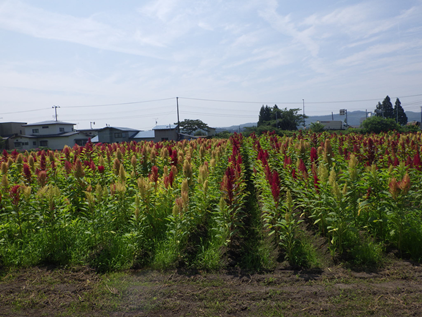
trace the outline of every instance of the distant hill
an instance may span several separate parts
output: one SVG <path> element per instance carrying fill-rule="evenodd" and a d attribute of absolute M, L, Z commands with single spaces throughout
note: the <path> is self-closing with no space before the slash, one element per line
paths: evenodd
<path fill-rule="evenodd" d="M 241 132 L 243 131 L 245 127 L 250 127 L 255 126 L 258 124 L 255 122 L 253 123 L 246 123 L 239 125 L 235 125 L 228 127 L 217 127 L 216 130 L 217 133 L 225 131 L 234 132 Z"/>
<path fill-rule="evenodd" d="M 348 112 L 347 117 L 348 124 L 352 126 L 360 126 L 361 122 L 366 118 L 366 111 L 351 111 L 353 112 Z M 338 121 L 344 121 L 346 117 L 345 115 L 341 116 L 338 113 L 333 115 L 311 116 L 306 120 L 306 126 L 310 125 L 310 123 L 318 121 L 327 121 L 331 120 Z M 420 121 L 421 117 L 420 113 L 408 111 L 405 111 L 408 118 L 408 122 L 415 121 Z"/>
<path fill-rule="evenodd" d="M 328 121 L 332 120 L 339 121 L 344 121 L 347 116 L 341 116 L 337 113 L 332 116 L 331 114 L 316 116 L 310 116 L 306 120 L 306 126 L 309 126 L 312 122 L 321 121 Z M 348 113 L 347 117 L 348 121 L 348 124 L 352 126 L 360 126 L 361 121 L 366 117 L 366 111 L 352 111 Z M 220 127 L 216 128 L 216 133 L 224 131 L 235 132 L 242 132 L 245 127 L 250 127 L 258 125 L 255 121 L 251 123 L 247 123 L 239 125 L 236 125 L 228 127 Z M 409 122 L 414 121 L 421 121 L 421 113 L 409 111 L 405 111 Z"/>

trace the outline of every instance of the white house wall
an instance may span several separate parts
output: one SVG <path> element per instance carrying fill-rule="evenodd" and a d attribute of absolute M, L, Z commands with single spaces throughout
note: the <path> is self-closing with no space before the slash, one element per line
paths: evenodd
<path fill-rule="evenodd" d="M 51 125 L 45 124 L 47 125 L 36 125 L 25 127 L 25 135 L 40 135 L 57 134 L 65 132 L 72 132 L 73 130 L 73 125 L 59 124 L 55 124 Z M 38 133 L 34 133 L 33 131 L 34 129 L 38 129 Z M 60 131 L 60 127 L 64 129 L 64 131 Z M 42 128 L 44 127 L 49 127 L 47 128 Z"/>
<path fill-rule="evenodd" d="M 16 149 L 21 150 L 27 150 L 36 149 L 42 147 L 40 144 L 41 141 L 47 141 L 47 148 L 54 150 L 62 150 L 65 145 L 73 147 L 77 140 L 89 140 L 86 136 L 80 133 L 71 136 L 63 137 L 58 137 L 50 138 L 46 137 L 42 138 L 36 138 L 18 137 L 14 138 L 13 142 L 21 142 L 25 144 L 20 147 L 16 147 Z M 36 145 L 33 143 L 36 142 Z"/>

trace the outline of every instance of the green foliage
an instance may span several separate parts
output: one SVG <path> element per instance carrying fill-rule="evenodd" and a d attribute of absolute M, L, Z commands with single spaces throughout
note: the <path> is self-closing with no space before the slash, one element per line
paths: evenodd
<path fill-rule="evenodd" d="M 407 125 L 403 127 L 402 126 L 402 131 L 405 132 L 419 132 L 421 131 L 420 126 L 414 125 Z"/>
<path fill-rule="evenodd" d="M 216 136 L 213 136 L 213 138 L 218 139 L 229 139 L 233 134 L 232 132 L 226 131 L 221 131 L 223 132 L 219 132 L 214 135 Z"/>
<path fill-rule="evenodd" d="M 209 127 L 207 124 L 198 119 L 194 120 L 190 119 L 186 119 L 182 121 L 179 126 L 182 133 L 186 133 L 190 135 L 197 130 L 201 130 L 208 131 Z"/>
<path fill-rule="evenodd" d="M 242 133 L 243 135 L 247 137 L 253 134 L 258 135 L 260 135 L 274 132 L 276 134 L 280 136 L 293 136 L 294 133 L 297 133 L 297 131 L 286 130 L 278 129 L 272 126 L 268 125 L 263 125 L 265 126 L 253 127 L 246 127 Z"/>
<path fill-rule="evenodd" d="M 381 104 L 379 101 L 378 103 L 375 110 L 374 109 L 375 116 L 381 117 L 384 118 L 388 118 L 395 119 L 395 113 L 389 96 L 387 95 Z"/>
<path fill-rule="evenodd" d="M 378 116 L 374 116 L 368 118 L 362 122 L 362 128 L 365 133 L 376 133 L 385 132 L 393 130 L 397 130 L 398 131 L 400 130 L 400 126 L 396 123 L 394 119 L 385 118 Z"/>
<path fill-rule="evenodd" d="M 277 105 L 273 106 L 275 107 L 262 106 L 260 111 L 258 124 L 257 125 L 258 127 L 269 126 L 273 129 L 290 130 L 297 130 L 299 126 L 305 125 L 304 124 L 305 117 L 301 114 L 297 114 L 300 110 L 299 108 L 293 109 L 279 109 Z"/>
<path fill-rule="evenodd" d="M 324 125 L 318 122 L 312 122 L 310 125 L 309 129 L 313 132 L 317 133 L 319 132 L 323 132 L 324 130 Z"/>
<path fill-rule="evenodd" d="M 399 98 L 397 98 L 394 107 L 394 113 L 396 122 L 402 126 L 407 124 L 408 123 L 408 119 L 406 114 L 405 114 L 404 110 L 401 105 Z"/>
<path fill-rule="evenodd" d="M 197 130 L 199 131 L 194 132 L 194 136 L 207 136 L 207 133 L 201 130 Z"/>

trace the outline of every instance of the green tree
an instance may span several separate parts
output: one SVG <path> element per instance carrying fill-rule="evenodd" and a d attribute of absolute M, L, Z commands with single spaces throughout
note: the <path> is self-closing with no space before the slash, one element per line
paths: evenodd
<path fill-rule="evenodd" d="M 306 116 L 297 113 L 301 110 L 299 108 L 291 109 L 289 109 L 285 108 L 284 110 L 280 109 L 279 108 L 280 118 L 281 119 L 277 119 L 277 121 L 273 123 L 275 127 L 279 128 L 283 130 L 297 130 L 299 126 L 305 125 L 304 124 L 304 123 Z"/>
<path fill-rule="evenodd" d="M 318 122 L 312 122 L 310 125 L 309 129 L 313 132 L 323 132 L 324 130 L 324 125 Z"/>
<path fill-rule="evenodd" d="M 257 125 L 260 126 L 265 125 L 265 123 L 271 120 L 272 111 L 271 108 L 266 105 L 265 108 L 263 105 L 261 108 L 259 116 L 259 120 Z"/>
<path fill-rule="evenodd" d="M 375 133 L 386 132 L 392 130 L 397 130 L 399 131 L 401 127 L 396 123 L 394 119 L 388 118 L 383 118 L 379 116 L 373 116 L 364 120 L 362 123 L 363 132 L 369 133 L 373 132 Z"/>
<path fill-rule="evenodd" d="M 405 114 L 404 110 L 401 105 L 399 98 L 397 98 L 395 103 L 394 110 L 394 115 L 397 123 L 401 125 L 405 125 L 408 123 L 408 119 L 406 114 Z"/>
<path fill-rule="evenodd" d="M 213 137 L 213 138 L 224 139 L 228 139 L 234 134 L 231 132 L 226 130 L 215 134 Z"/>
<path fill-rule="evenodd" d="M 180 131 L 187 134 L 192 135 L 193 132 L 200 129 L 206 131 L 207 131 L 209 130 L 209 126 L 205 123 L 198 119 L 194 120 L 188 119 L 183 120 L 185 121 L 180 122 L 179 128 L 180 126 Z"/>
<path fill-rule="evenodd" d="M 299 108 L 293 109 L 280 109 L 276 104 L 274 107 L 262 106 L 260 111 L 259 120 L 257 126 L 260 127 L 267 126 L 271 128 L 277 128 L 283 130 L 297 130 L 299 126 L 304 124 L 304 119 L 307 117 L 297 113 L 301 110 Z"/>
<path fill-rule="evenodd" d="M 379 117 L 395 119 L 395 113 L 389 96 L 387 95 L 381 104 L 379 101 L 374 112 L 375 114 L 375 116 Z"/>

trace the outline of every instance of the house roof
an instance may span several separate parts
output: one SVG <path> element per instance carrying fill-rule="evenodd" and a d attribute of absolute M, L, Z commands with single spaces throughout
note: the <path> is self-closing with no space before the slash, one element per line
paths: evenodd
<path fill-rule="evenodd" d="M 141 139 L 154 138 L 155 136 L 155 131 L 153 130 L 149 130 L 147 131 L 143 131 L 139 132 L 131 138 L 134 139 Z"/>
<path fill-rule="evenodd" d="M 177 127 L 177 125 L 171 124 L 167 125 L 157 125 L 152 129 L 155 130 L 165 130 L 176 129 Z"/>
<path fill-rule="evenodd" d="M 77 131 L 84 132 L 99 132 L 97 131 L 101 130 L 101 128 L 97 129 L 77 129 Z"/>
<path fill-rule="evenodd" d="M 33 123 L 28 124 L 24 124 L 21 126 L 25 127 L 30 126 L 47 125 L 76 125 L 75 123 L 61 122 L 63 121 L 47 120 L 49 121 L 44 121 Z"/>
<path fill-rule="evenodd" d="M 71 131 L 73 132 L 68 132 L 56 134 L 34 135 L 17 135 L 16 138 L 29 138 L 33 139 L 48 138 L 67 137 L 79 134 L 79 132 Z"/>
<path fill-rule="evenodd" d="M 133 132 L 138 132 L 141 130 L 129 128 L 123 127 L 116 127 L 108 126 L 110 127 L 106 127 L 99 129 L 98 128 L 98 132 L 100 130 L 110 129 L 114 129 L 122 131 Z"/>

